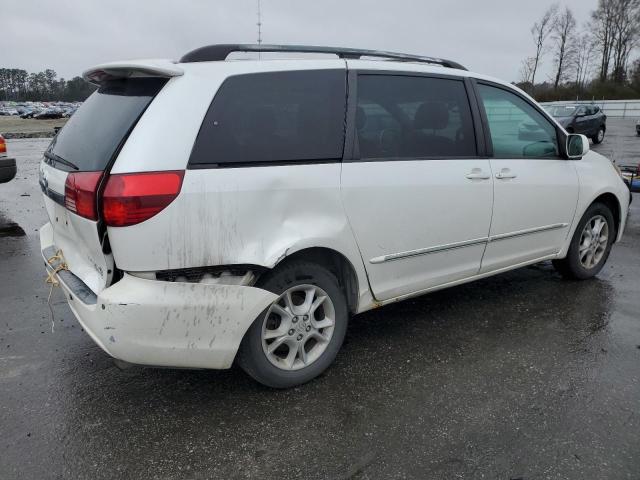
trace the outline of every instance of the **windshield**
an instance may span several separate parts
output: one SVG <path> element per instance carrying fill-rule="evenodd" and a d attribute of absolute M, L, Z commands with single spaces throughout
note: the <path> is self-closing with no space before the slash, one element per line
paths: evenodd
<path fill-rule="evenodd" d="M 577 106 L 568 106 L 549 106 L 545 108 L 553 117 L 568 117 L 573 116 L 576 111 Z"/>
<path fill-rule="evenodd" d="M 100 171 L 106 168 L 109 161 L 138 119 L 166 82 L 166 79 L 152 78 L 129 78 L 109 81 L 92 94 L 74 114 L 53 140 L 45 156 L 54 162 L 56 168 L 68 170 L 72 164 L 78 171 Z M 55 157 L 60 158 L 60 162 L 55 162 Z"/>

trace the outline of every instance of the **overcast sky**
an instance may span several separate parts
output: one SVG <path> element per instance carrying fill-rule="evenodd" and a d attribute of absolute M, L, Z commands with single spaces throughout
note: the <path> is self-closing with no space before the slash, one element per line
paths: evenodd
<path fill-rule="evenodd" d="M 47 0 L 0 0 L 1 35 L 0 40 L 0 67 L 22 68 L 32 72 L 52 68 L 62 77 L 71 78 L 96 63 L 132 58 L 178 58 L 189 50 L 211 43 L 255 43 L 257 36 L 257 0 Z M 458 61 L 472 70 L 511 81 L 519 80 L 521 60 L 534 52 L 529 29 L 553 1 L 549 0 L 369 0 L 262 0 L 263 43 L 314 44 L 388 50 L 443 57 Z M 561 4 L 572 8 L 580 26 L 587 20 L 597 0 L 564 0 Z M 550 76 L 552 64 L 550 56 L 543 65 L 543 77 Z"/>

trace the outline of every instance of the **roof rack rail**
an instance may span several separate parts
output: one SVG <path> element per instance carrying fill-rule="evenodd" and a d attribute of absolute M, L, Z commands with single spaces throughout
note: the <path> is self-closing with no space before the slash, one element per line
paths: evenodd
<path fill-rule="evenodd" d="M 242 44 L 217 44 L 202 47 L 189 52 L 182 57 L 179 62 L 184 63 L 212 61 L 224 61 L 232 52 L 269 52 L 302 53 L 317 53 L 336 54 L 339 58 L 352 59 L 358 59 L 362 57 L 371 57 L 384 58 L 404 61 L 428 63 L 466 71 L 465 67 L 456 62 L 444 59 L 384 51 L 348 48 L 315 46 L 293 45 Z"/>

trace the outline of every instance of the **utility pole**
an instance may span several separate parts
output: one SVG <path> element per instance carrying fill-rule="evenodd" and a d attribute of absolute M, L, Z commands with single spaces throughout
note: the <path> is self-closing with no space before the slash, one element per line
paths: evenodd
<path fill-rule="evenodd" d="M 261 26 L 262 28 L 261 13 L 261 0 L 257 0 L 257 5 L 258 9 L 257 13 L 258 17 L 257 27 L 258 29 L 258 36 L 257 41 L 258 45 L 261 45 L 262 41 Z M 261 52 L 258 52 L 258 58 L 261 59 Z"/>

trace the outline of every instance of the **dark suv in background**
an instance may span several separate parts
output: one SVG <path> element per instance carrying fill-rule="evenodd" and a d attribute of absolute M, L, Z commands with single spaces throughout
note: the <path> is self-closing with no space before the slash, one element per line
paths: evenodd
<path fill-rule="evenodd" d="M 603 141 L 606 130 L 606 116 L 598 106 L 594 105 L 553 105 L 544 107 L 565 129 L 568 133 L 583 134 L 592 139 L 595 144 L 599 144 Z"/>

